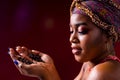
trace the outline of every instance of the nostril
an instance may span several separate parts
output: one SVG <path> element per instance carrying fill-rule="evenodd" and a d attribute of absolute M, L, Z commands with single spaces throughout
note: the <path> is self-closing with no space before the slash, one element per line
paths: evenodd
<path fill-rule="evenodd" d="M 75 38 L 71 41 L 74 43 L 78 43 L 80 41 L 76 38 Z"/>
<path fill-rule="evenodd" d="M 70 35 L 70 42 L 73 43 L 79 43 L 78 35 L 75 31 L 74 33 Z"/>

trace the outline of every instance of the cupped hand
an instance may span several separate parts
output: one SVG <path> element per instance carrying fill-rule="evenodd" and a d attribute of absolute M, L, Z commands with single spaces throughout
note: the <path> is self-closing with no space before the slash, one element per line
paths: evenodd
<path fill-rule="evenodd" d="M 12 59 L 15 64 L 15 65 L 20 72 L 22 74 L 28 76 L 36 77 L 44 80 L 60 80 L 59 76 L 54 65 L 54 63 L 52 59 L 49 55 L 43 53 L 36 50 L 30 50 L 25 47 L 17 46 L 16 49 L 10 48 L 9 49 L 9 53 Z"/>

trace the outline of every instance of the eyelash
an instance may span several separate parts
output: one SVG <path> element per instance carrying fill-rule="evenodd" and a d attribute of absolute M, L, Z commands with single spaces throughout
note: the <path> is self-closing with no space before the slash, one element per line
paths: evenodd
<path fill-rule="evenodd" d="M 84 30 L 80 32 L 77 33 L 82 34 L 87 34 L 88 32 L 88 30 Z M 72 32 L 74 31 L 70 31 L 70 34 L 74 33 Z"/>
<path fill-rule="evenodd" d="M 80 32 L 77 33 L 83 34 L 87 34 L 88 32 L 88 30 L 84 30 Z"/>

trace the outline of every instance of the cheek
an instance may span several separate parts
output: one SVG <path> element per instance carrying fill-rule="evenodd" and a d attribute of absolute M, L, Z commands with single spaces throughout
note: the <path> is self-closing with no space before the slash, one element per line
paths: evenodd
<path fill-rule="evenodd" d="M 102 41 L 102 36 L 97 34 L 93 35 L 88 35 L 81 37 L 80 38 L 81 43 L 80 43 L 83 48 L 88 51 L 91 50 L 96 49 L 100 47 L 101 47 Z"/>
<path fill-rule="evenodd" d="M 102 37 L 100 36 L 95 36 L 93 37 L 92 35 L 90 40 L 89 38 L 89 43 L 94 46 L 99 46 L 97 45 L 101 44 L 102 40 Z"/>
<path fill-rule="evenodd" d="M 90 39 L 91 43 L 92 44 L 98 47 L 98 46 L 103 44 L 103 38 L 102 34 L 98 33 L 93 34 L 91 37 L 91 41 Z"/>

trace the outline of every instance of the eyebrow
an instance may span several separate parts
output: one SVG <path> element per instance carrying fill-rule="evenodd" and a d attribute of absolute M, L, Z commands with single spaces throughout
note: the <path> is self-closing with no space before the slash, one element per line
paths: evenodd
<path fill-rule="evenodd" d="M 74 25 L 77 27 L 78 27 L 82 25 L 87 25 L 87 23 L 83 22 L 82 23 L 78 23 Z"/>
<path fill-rule="evenodd" d="M 86 25 L 88 24 L 84 22 L 80 22 L 73 25 L 77 27 L 78 27 L 82 25 Z M 71 24 L 70 25 L 71 27 Z"/>

